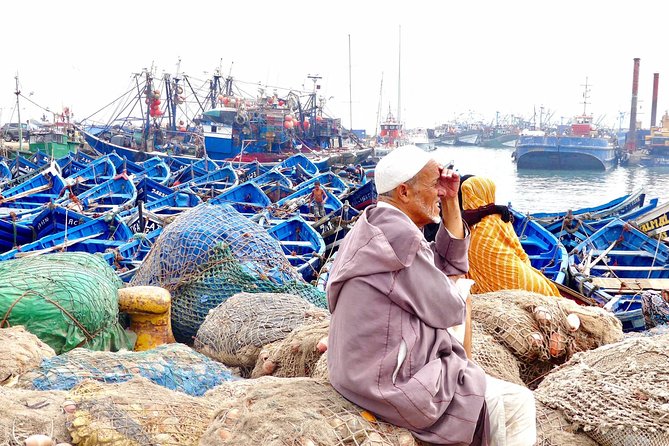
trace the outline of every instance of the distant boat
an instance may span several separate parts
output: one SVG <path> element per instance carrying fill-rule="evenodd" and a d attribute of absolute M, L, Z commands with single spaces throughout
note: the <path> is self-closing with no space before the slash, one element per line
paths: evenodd
<path fill-rule="evenodd" d="M 660 127 L 651 129 L 650 135 L 646 136 L 645 145 L 645 150 L 646 154 L 640 157 L 639 163 L 646 166 L 669 166 L 669 112 L 666 112 L 662 118 Z"/>
<path fill-rule="evenodd" d="M 408 142 L 426 151 L 433 151 L 436 147 L 434 141 L 429 137 L 427 129 L 420 128 L 418 129 L 414 129 L 408 132 Z"/>
<path fill-rule="evenodd" d="M 618 149 L 613 137 L 600 135 L 593 121 L 592 116 L 586 114 L 585 107 L 588 91 L 586 78 L 586 89 L 584 95 L 584 110 L 582 115 L 576 116 L 570 127 L 570 131 L 561 135 L 548 135 L 541 133 L 523 133 L 519 136 L 513 156 L 518 169 L 582 170 L 609 170 L 618 164 Z"/>

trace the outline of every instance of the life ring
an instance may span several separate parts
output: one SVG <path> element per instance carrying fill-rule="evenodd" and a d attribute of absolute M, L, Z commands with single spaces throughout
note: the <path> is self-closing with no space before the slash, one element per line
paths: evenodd
<path fill-rule="evenodd" d="M 183 90 L 184 91 L 182 86 L 178 85 L 176 88 L 177 94 L 179 95 L 183 94 Z"/>
<path fill-rule="evenodd" d="M 239 125 L 241 126 L 247 123 L 248 119 L 246 115 L 239 113 L 235 118 L 235 122 Z"/>

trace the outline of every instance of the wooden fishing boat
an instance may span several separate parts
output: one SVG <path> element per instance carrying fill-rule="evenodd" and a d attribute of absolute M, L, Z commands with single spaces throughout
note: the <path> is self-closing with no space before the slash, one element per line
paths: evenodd
<path fill-rule="evenodd" d="M 66 184 L 54 165 L 40 172 L 21 183 L 13 187 L 0 191 L 0 206 L 7 206 L 14 202 L 41 204 L 57 199 Z"/>
<path fill-rule="evenodd" d="M 321 235 L 308 224 L 305 220 L 298 216 L 279 222 L 279 223 L 267 229 L 268 233 L 279 241 L 283 251 L 290 262 L 298 271 L 307 282 L 314 280 L 317 275 L 322 262 L 325 251 L 325 243 Z"/>
<path fill-rule="evenodd" d="M 573 282 L 572 286 L 583 294 L 592 298 L 615 313 L 622 322 L 624 330 L 642 330 L 645 326 L 641 309 L 640 293 L 651 288 L 655 290 L 669 289 L 669 247 L 659 241 L 648 236 L 631 225 L 619 219 L 615 219 L 578 245 L 569 258 L 569 270 Z"/>
<path fill-rule="evenodd" d="M 124 208 L 133 206 L 137 197 L 137 190 L 131 178 L 124 174 L 119 174 L 113 178 L 90 189 L 79 195 L 70 192 L 64 193 L 62 197 L 55 202 L 61 205 L 81 212 L 90 213 L 103 213 L 109 211 L 119 211 Z"/>
<path fill-rule="evenodd" d="M 107 250 L 102 256 L 116 271 L 120 278 L 126 283 L 130 281 L 148 253 L 156 240 L 163 230 L 162 226 L 149 230 L 145 233 L 135 233 L 129 241 L 117 247 Z"/>
<path fill-rule="evenodd" d="M 7 164 L 4 160 L 0 160 L 0 185 L 6 181 L 11 180 L 12 178 L 12 173 Z"/>
<path fill-rule="evenodd" d="M 68 156 L 55 161 L 61 167 L 61 175 L 64 177 L 67 184 L 99 184 L 112 178 L 117 174 L 117 169 L 109 156 L 104 156 L 89 162 L 83 162 L 77 161 Z"/>
<path fill-rule="evenodd" d="M 669 202 L 667 202 L 662 205 L 636 217 L 632 222 L 632 223 L 649 236 L 660 239 L 665 240 L 669 237 Z"/>
<path fill-rule="evenodd" d="M 139 204 L 135 207 L 121 213 L 121 216 L 134 233 L 145 233 L 166 225 L 176 215 L 184 211 L 201 204 L 202 200 L 196 195 L 185 190 L 183 191 L 175 191 L 170 194 L 148 202 Z"/>
<path fill-rule="evenodd" d="M 64 231 L 43 237 L 35 241 L 18 247 L 0 255 L 0 261 L 14 258 L 32 256 L 61 251 L 78 251 L 92 253 L 102 253 L 109 249 L 117 248 L 133 237 L 133 233 L 128 226 L 117 218 L 110 219 L 97 218 L 72 227 L 67 227 Z"/>
<path fill-rule="evenodd" d="M 230 205 L 243 215 L 254 215 L 271 205 L 272 203 L 268 196 L 253 182 L 247 182 L 231 188 L 223 192 L 217 196 L 209 200 L 208 203 L 213 204 L 220 204 L 225 203 Z"/>
<path fill-rule="evenodd" d="M 361 211 L 368 206 L 376 203 L 378 195 L 376 189 L 374 180 L 370 180 L 355 188 L 346 194 L 339 197 L 343 202 L 347 202 L 355 209 Z"/>
<path fill-rule="evenodd" d="M 331 191 L 338 196 L 348 191 L 353 186 L 346 183 L 338 176 L 331 172 L 325 172 L 314 177 L 297 185 L 295 189 L 300 190 L 306 188 L 312 189 L 315 183 L 319 182 L 321 186 Z"/>
<path fill-rule="evenodd" d="M 19 221 L 15 213 L 7 219 L 0 218 L 0 253 L 6 252 L 19 246 L 34 240 L 34 234 L 31 227 Z"/>
<path fill-rule="evenodd" d="M 228 165 L 226 165 L 211 172 L 195 178 L 185 183 L 183 183 L 175 187 L 177 189 L 190 188 L 192 191 L 207 195 L 212 198 L 221 192 L 238 184 L 238 178 L 234 169 Z"/>
<path fill-rule="evenodd" d="M 645 201 L 646 195 L 641 191 L 637 191 L 614 199 L 604 204 L 592 207 L 586 207 L 570 211 L 543 213 L 533 213 L 529 215 L 530 217 L 538 222 L 552 233 L 558 232 L 566 217 L 571 213 L 571 217 L 592 221 L 608 217 L 615 216 L 626 213 L 633 209 L 642 207 Z"/>
<path fill-rule="evenodd" d="M 546 277 L 555 282 L 562 284 L 566 283 L 568 264 L 568 255 L 566 249 L 558 240 L 555 236 L 531 218 L 519 212 L 512 208 L 510 208 L 513 217 L 513 226 L 524 250 L 529 255 L 531 266 L 542 272 Z"/>

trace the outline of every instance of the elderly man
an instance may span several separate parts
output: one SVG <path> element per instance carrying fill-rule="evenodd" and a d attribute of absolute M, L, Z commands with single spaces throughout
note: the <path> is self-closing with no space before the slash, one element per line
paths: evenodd
<path fill-rule="evenodd" d="M 527 389 L 487 377 L 480 367 L 468 359 L 465 348 L 449 329 L 466 321 L 466 305 L 453 279 L 467 272 L 468 229 L 461 219 L 458 200 L 459 175 L 444 169 L 426 152 L 414 146 L 398 147 L 380 160 L 375 170 L 375 180 L 379 197 L 377 206 L 367 208 L 341 245 L 328 280 L 327 294 L 331 318 L 328 355 L 330 382 L 344 397 L 394 424 L 410 429 L 419 440 L 434 444 L 455 445 L 487 445 L 530 446 L 536 442 L 535 414 L 532 393 Z M 425 224 L 442 221 L 434 243 L 428 243 L 420 230 Z"/>

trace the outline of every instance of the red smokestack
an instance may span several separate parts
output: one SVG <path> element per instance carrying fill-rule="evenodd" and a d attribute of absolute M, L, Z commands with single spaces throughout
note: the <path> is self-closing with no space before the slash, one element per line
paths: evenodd
<path fill-rule="evenodd" d="M 654 73 L 653 88 L 652 102 L 651 119 L 651 125 L 650 123 L 651 128 L 656 126 L 656 117 L 657 107 L 658 93 L 659 77 L 659 73 Z"/>
<path fill-rule="evenodd" d="M 634 58 L 633 84 L 632 93 L 632 99 L 630 117 L 630 122 L 628 136 L 627 134 L 626 148 L 629 152 L 636 150 L 636 118 L 637 106 L 638 86 L 639 74 L 640 58 Z"/>

